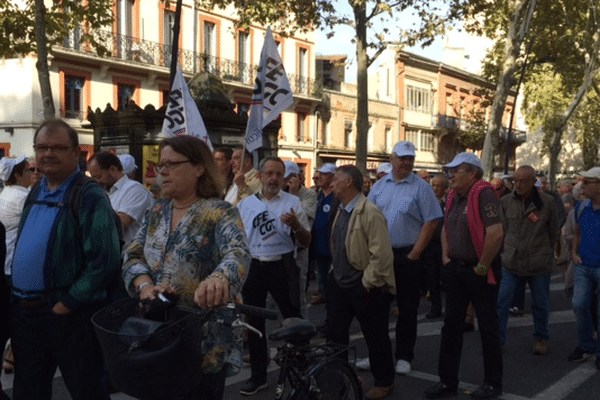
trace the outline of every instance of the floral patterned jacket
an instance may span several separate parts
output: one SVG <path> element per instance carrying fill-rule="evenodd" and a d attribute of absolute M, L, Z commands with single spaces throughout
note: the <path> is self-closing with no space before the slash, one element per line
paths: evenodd
<path fill-rule="evenodd" d="M 173 231 L 169 234 L 172 218 L 172 201 L 160 198 L 147 214 L 135 238 L 126 251 L 122 275 L 129 294 L 134 297 L 136 293 L 133 282 L 138 275 L 148 274 L 156 284 L 167 284 L 176 290 L 180 296 L 180 305 L 194 307 L 194 293 L 199 283 L 214 271 L 224 274 L 230 282 L 230 298 L 235 302 L 241 302 L 241 290 L 246 277 L 251 258 L 244 229 L 237 209 L 226 202 L 218 199 L 201 199 L 195 202 Z M 215 322 L 220 316 L 217 312 L 214 318 L 205 325 L 206 334 L 203 343 L 204 354 L 203 369 L 205 373 L 216 373 L 229 361 L 233 354 L 238 354 L 240 342 L 230 327 Z"/>

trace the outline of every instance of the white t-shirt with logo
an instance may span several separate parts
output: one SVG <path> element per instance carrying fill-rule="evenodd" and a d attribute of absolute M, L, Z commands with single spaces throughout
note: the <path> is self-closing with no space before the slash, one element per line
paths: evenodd
<path fill-rule="evenodd" d="M 292 232 L 291 227 L 283 223 L 279 217 L 293 209 L 300 223 L 305 229 L 310 230 L 310 225 L 302 207 L 299 198 L 286 192 L 281 191 L 269 201 L 260 194 L 250 196 L 242 201 L 238 206 L 249 242 L 252 257 L 263 260 L 268 260 L 274 257 L 294 251 L 296 246 L 291 236 Z"/>

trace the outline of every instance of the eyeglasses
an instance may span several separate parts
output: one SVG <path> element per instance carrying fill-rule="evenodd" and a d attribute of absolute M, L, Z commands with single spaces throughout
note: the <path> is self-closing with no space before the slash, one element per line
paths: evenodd
<path fill-rule="evenodd" d="M 34 167 L 31 167 L 30 166 L 29 171 L 33 173 L 37 172 L 41 172 L 42 171 L 38 168 Z"/>
<path fill-rule="evenodd" d="M 59 145 L 52 146 L 44 145 L 34 145 L 33 147 L 35 152 L 38 153 L 45 153 L 49 150 L 53 152 L 54 153 L 64 153 L 69 150 L 73 148 L 73 146 Z"/>
<path fill-rule="evenodd" d="M 158 172 L 169 171 L 173 170 L 176 166 L 185 163 L 190 162 L 189 160 L 185 160 L 183 161 L 175 161 L 177 162 L 170 161 L 166 161 L 157 165 L 156 164 L 156 169 Z"/>
<path fill-rule="evenodd" d="M 459 172 L 463 172 L 467 170 L 465 168 L 455 167 L 453 168 L 448 168 L 447 171 L 448 174 L 455 174 Z"/>

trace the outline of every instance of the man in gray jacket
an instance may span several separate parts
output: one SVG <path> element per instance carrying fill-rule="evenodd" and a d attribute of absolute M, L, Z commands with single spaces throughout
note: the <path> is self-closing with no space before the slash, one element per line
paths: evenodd
<path fill-rule="evenodd" d="M 532 312 L 534 320 L 534 337 L 533 354 L 546 355 L 548 351 L 549 289 L 550 275 L 555 265 L 554 246 L 559 237 L 559 228 L 555 203 L 553 198 L 535 188 L 536 177 L 534 168 L 526 165 L 518 168 L 514 175 L 515 190 L 501 199 L 504 212 L 504 249 L 502 253 L 503 274 L 499 290 L 498 302 L 501 342 L 506 344 L 506 332 L 509 310 L 518 284 L 522 281 L 528 282 L 532 296 Z"/>

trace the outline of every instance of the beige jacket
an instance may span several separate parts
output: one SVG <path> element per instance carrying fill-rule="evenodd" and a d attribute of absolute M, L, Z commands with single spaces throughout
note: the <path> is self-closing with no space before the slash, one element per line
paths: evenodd
<path fill-rule="evenodd" d="M 363 195 L 359 193 L 359 198 L 352 212 L 345 241 L 346 250 L 349 263 L 357 270 L 363 271 L 362 284 L 368 290 L 379 287 L 394 294 L 396 289 L 393 262 L 393 254 L 385 217 L 381 211 Z M 338 215 L 336 214 L 333 224 L 335 226 Z"/>

